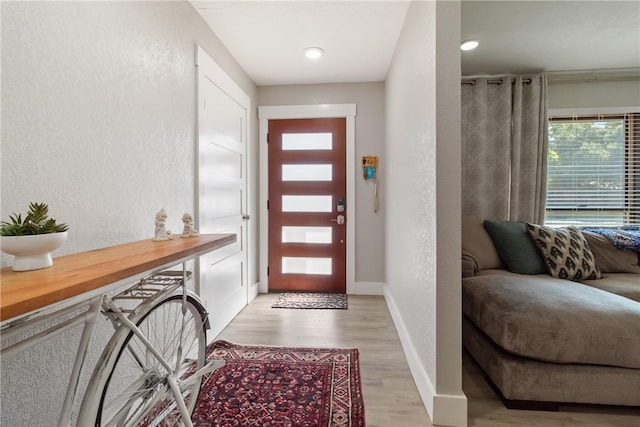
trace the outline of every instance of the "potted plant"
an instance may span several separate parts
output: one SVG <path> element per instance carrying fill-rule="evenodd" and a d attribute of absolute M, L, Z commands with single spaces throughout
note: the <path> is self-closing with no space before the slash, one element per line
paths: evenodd
<path fill-rule="evenodd" d="M 1 250 L 15 257 L 12 269 L 16 271 L 25 271 L 51 267 L 53 263 L 51 252 L 57 249 L 66 241 L 68 226 L 63 223 L 58 224 L 55 219 L 49 218 L 47 203 L 30 203 L 28 212 L 23 219 L 21 214 L 12 213 L 7 221 L 0 222 Z"/>

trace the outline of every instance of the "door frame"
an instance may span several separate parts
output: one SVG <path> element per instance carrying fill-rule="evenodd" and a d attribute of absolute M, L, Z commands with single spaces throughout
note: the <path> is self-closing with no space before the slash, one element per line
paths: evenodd
<path fill-rule="evenodd" d="M 268 211 L 267 207 L 268 189 L 268 168 L 269 164 L 267 144 L 268 120 L 289 119 L 346 118 L 346 196 L 347 200 L 346 221 L 347 246 L 346 251 L 346 294 L 353 294 L 355 290 L 355 176 L 356 169 L 355 148 L 355 126 L 356 104 L 320 104 L 313 105 L 258 106 L 259 128 L 259 149 L 260 205 L 259 212 L 261 220 L 259 233 L 260 245 L 260 278 L 259 293 L 269 293 L 269 279 L 267 274 L 268 260 Z"/>

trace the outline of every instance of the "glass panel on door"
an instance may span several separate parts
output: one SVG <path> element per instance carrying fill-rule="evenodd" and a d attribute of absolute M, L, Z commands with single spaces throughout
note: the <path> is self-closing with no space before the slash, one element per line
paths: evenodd
<path fill-rule="evenodd" d="M 282 212 L 332 212 L 333 207 L 332 196 L 299 195 L 282 195 Z"/>
<path fill-rule="evenodd" d="M 282 150 L 331 150 L 333 146 L 331 133 L 282 133 Z"/>
<path fill-rule="evenodd" d="M 282 257 L 282 274 L 307 274 L 332 275 L 332 258 L 294 257 Z"/>
<path fill-rule="evenodd" d="M 282 164 L 282 181 L 332 181 L 333 172 L 331 164 Z"/>
<path fill-rule="evenodd" d="M 292 226 L 282 226 L 282 243 L 303 243 L 324 244 L 328 244 L 332 243 L 332 227 Z"/>

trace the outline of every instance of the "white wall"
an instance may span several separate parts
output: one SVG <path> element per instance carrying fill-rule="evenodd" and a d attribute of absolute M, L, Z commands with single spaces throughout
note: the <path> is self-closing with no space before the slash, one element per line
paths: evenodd
<path fill-rule="evenodd" d="M 367 155 L 380 156 L 380 171 L 384 171 L 386 159 L 382 156 L 384 148 L 384 115 L 385 111 L 384 82 L 374 82 L 372 83 L 355 83 L 308 85 L 266 86 L 258 88 L 258 101 L 260 106 L 334 104 L 357 103 L 357 112 L 355 123 L 356 145 L 355 149 L 356 163 L 356 180 L 355 199 L 356 216 L 355 275 L 356 282 L 383 283 L 385 279 L 384 260 L 385 247 L 384 230 L 384 179 L 379 182 L 380 208 L 376 214 L 373 210 L 374 200 L 372 183 L 362 180 L 361 157 Z M 355 202 L 347 200 L 347 204 Z"/>
<path fill-rule="evenodd" d="M 4 220 L 10 212 L 24 210 L 30 201 L 48 202 L 53 217 L 70 225 L 69 240 L 56 255 L 78 252 L 153 236 L 154 213 L 164 207 L 169 214 L 168 229 L 181 230 L 180 218 L 184 212 L 194 212 L 195 190 L 196 86 L 194 56 L 196 43 L 201 45 L 252 99 L 252 106 L 256 106 L 256 87 L 188 2 L 1 2 L 2 67 L 1 216 Z M 65 377 L 74 357 L 73 346 L 78 333 L 77 329 L 34 350 L 2 360 L 2 425 L 15 426 L 54 425 L 62 399 Z M 254 110 L 250 115 L 253 122 L 252 149 L 256 153 L 257 118 Z M 250 268 L 250 283 L 257 281 L 257 263 Z"/>
<path fill-rule="evenodd" d="M 386 223 L 386 255 L 387 299 L 415 380 L 422 398 L 435 425 L 466 426 L 466 400 L 461 387 L 461 357 L 460 188 L 460 64 L 459 46 L 460 36 L 460 2 L 413 2 L 410 7 L 386 82 Z"/>
<path fill-rule="evenodd" d="M 592 82 L 554 83 L 552 80 L 548 85 L 548 108 L 553 109 L 600 108 L 636 107 L 635 112 L 640 105 L 640 80 L 629 80 L 627 81 L 598 81 Z"/>

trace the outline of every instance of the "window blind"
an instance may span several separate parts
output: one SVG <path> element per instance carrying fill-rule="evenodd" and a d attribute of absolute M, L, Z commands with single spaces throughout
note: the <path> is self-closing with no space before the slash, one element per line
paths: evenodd
<path fill-rule="evenodd" d="M 553 226 L 568 225 L 610 226 L 640 225 L 640 113 L 630 113 L 614 115 L 549 117 L 549 139 L 546 210 L 545 223 Z"/>

